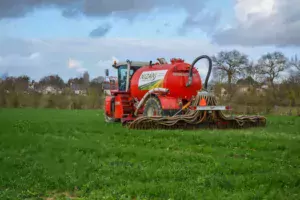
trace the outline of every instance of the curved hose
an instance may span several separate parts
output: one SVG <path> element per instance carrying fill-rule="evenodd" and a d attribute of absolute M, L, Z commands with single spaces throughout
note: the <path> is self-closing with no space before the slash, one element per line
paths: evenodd
<path fill-rule="evenodd" d="M 207 90 L 207 86 L 209 78 L 211 74 L 212 66 L 212 60 L 209 56 L 205 55 L 204 55 L 197 57 L 192 63 L 190 68 L 189 70 L 189 74 L 188 83 L 186 85 L 187 87 L 191 85 L 192 82 L 193 72 L 194 65 L 200 60 L 204 58 L 206 58 L 209 62 L 209 67 L 208 71 L 204 84 L 204 89 Z"/>

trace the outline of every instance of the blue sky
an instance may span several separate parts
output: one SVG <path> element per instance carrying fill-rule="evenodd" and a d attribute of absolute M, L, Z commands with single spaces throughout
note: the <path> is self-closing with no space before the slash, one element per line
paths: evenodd
<path fill-rule="evenodd" d="M 80 75 L 84 70 L 88 70 L 92 77 L 103 75 L 105 68 L 110 68 L 113 59 L 124 60 L 128 58 L 134 60 L 154 60 L 158 57 L 165 57 L 169 59 L 173 57 L 181 57 L 191 62 L 194 57 L 200 54 L 214 54 L 221 50 L 230 50 L 234 48 L 243 52 L 255 59 L 269 51 L 282 50 L 288 57 L 299 52 L 298 42 L 291 42 L 287 33 L 279 33 L 264 24 L 269 21 L 279 23 L 275 26 L 280 27 L 280 22 L 287 16 L 274 6 L 274 14 L 260 18 L 262 13 L 267 13 L 272 2 L 279 8 L 280 4 L 275 4 L 279 0 L 267 0 L 255 1 L 243 0 L 239 2 L 232 0 L 206 0 L 205 9 L 201 10 L 200 0 L 188 0 L 184 1 L 178 0 L 165 2 L 175 3 L 175 7 L 164 4 L 160 1 L 152 0 L 145 0 L 144 4 L 150 3 L 152 10 L 141 4 L 137 4 L 132 11 L 124 6 L 125 13 L 106 14 L 115 12 L 114 8 L 121 10 L 123 5 L 112 5 L 109 1 L 105 2 L 111 10 L 94 10 L 90 8 L 86 8 L 81 11 L 79 16 L 68 18 L 62 15 L 62 12 L 71 6 L 57 3 L 46 0 L 49 4 L 39 5 L 20 4 L 18 0 L 11 0 L 21 7 L 24 12 L 24 16 L 11 17 L 10 7 L 5 8 L 5 2 L 1 6 L 8 14 L 0 19 L 0 74 L 7 72 L 12 75 L 28 74 L 35 79 L 51 74 L 60 74 L 64 79 Z M 250 18 L 246 21 L 242 21 L 242 16 L 238 13 L 256 15 L 255 21 Z M 91 37 L 90 33 L 100 27 L 97 37 Z M 295 30 L 285 25 L 282 30 Z M 200 73 L 205 73 L 206 67 L 201 67 Z M 197 21 L 197 14 L 203 19 Z M 193 23 L 185 23 L 189 20 L 194 20 Z M 90 16 L 93 10 L 95 16 Z M 278 45 L 285 45 L 285 47 L 278 47 Z M 71 68 L 69 62 L 74 63 Z M 230 29 L 223 30 L 224 26 Z M 300 39 L 293 35 L 295 40 Z"/>

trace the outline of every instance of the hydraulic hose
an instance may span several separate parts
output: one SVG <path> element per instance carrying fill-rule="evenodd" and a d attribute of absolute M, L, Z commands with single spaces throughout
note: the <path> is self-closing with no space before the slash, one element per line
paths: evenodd
<path fill-rule="evenodd" d="M 212 69 L 212 60 L 209 56 L 205 55 L 203 55 L 198 57 L 192 62 L 191 66 L 189 70 L 189 76 L 188 81 L 186 85 L 188 88 L 191 85 L 193 77 L 193 69 L 195 64 L 200 60 L 204 58 L 208 60 L 209 62 L 209 67 L 208 71 L 204 84 L 204 89 L 207 90 L 207 87 L 208 81 L 210 77 Z"/>

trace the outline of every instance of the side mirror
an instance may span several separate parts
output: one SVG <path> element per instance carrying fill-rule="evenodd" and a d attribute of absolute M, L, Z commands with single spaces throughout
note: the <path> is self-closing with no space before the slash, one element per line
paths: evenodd
<path fill-rule="evenodd" d="M 109 74 L 109 69 L 105 69 L 105 76 L 107 76 L 108 78 Z"/>

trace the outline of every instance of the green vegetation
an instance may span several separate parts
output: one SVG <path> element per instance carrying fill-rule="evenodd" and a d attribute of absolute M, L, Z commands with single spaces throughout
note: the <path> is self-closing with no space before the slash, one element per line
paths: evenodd
<path fill-rule="evenodd" d="M 0 199 L 61 199 L 135 199 L 192 199 L 300 199 L 300 118 L 296 116 L 268 117 L 268 124 L 266 128 L 242 130 L 152 131 L 134 131 L 125 129 L 119 124 L 104 124 L 102 111 L 92 110 L 17 109 L 0 109 Z"/>

